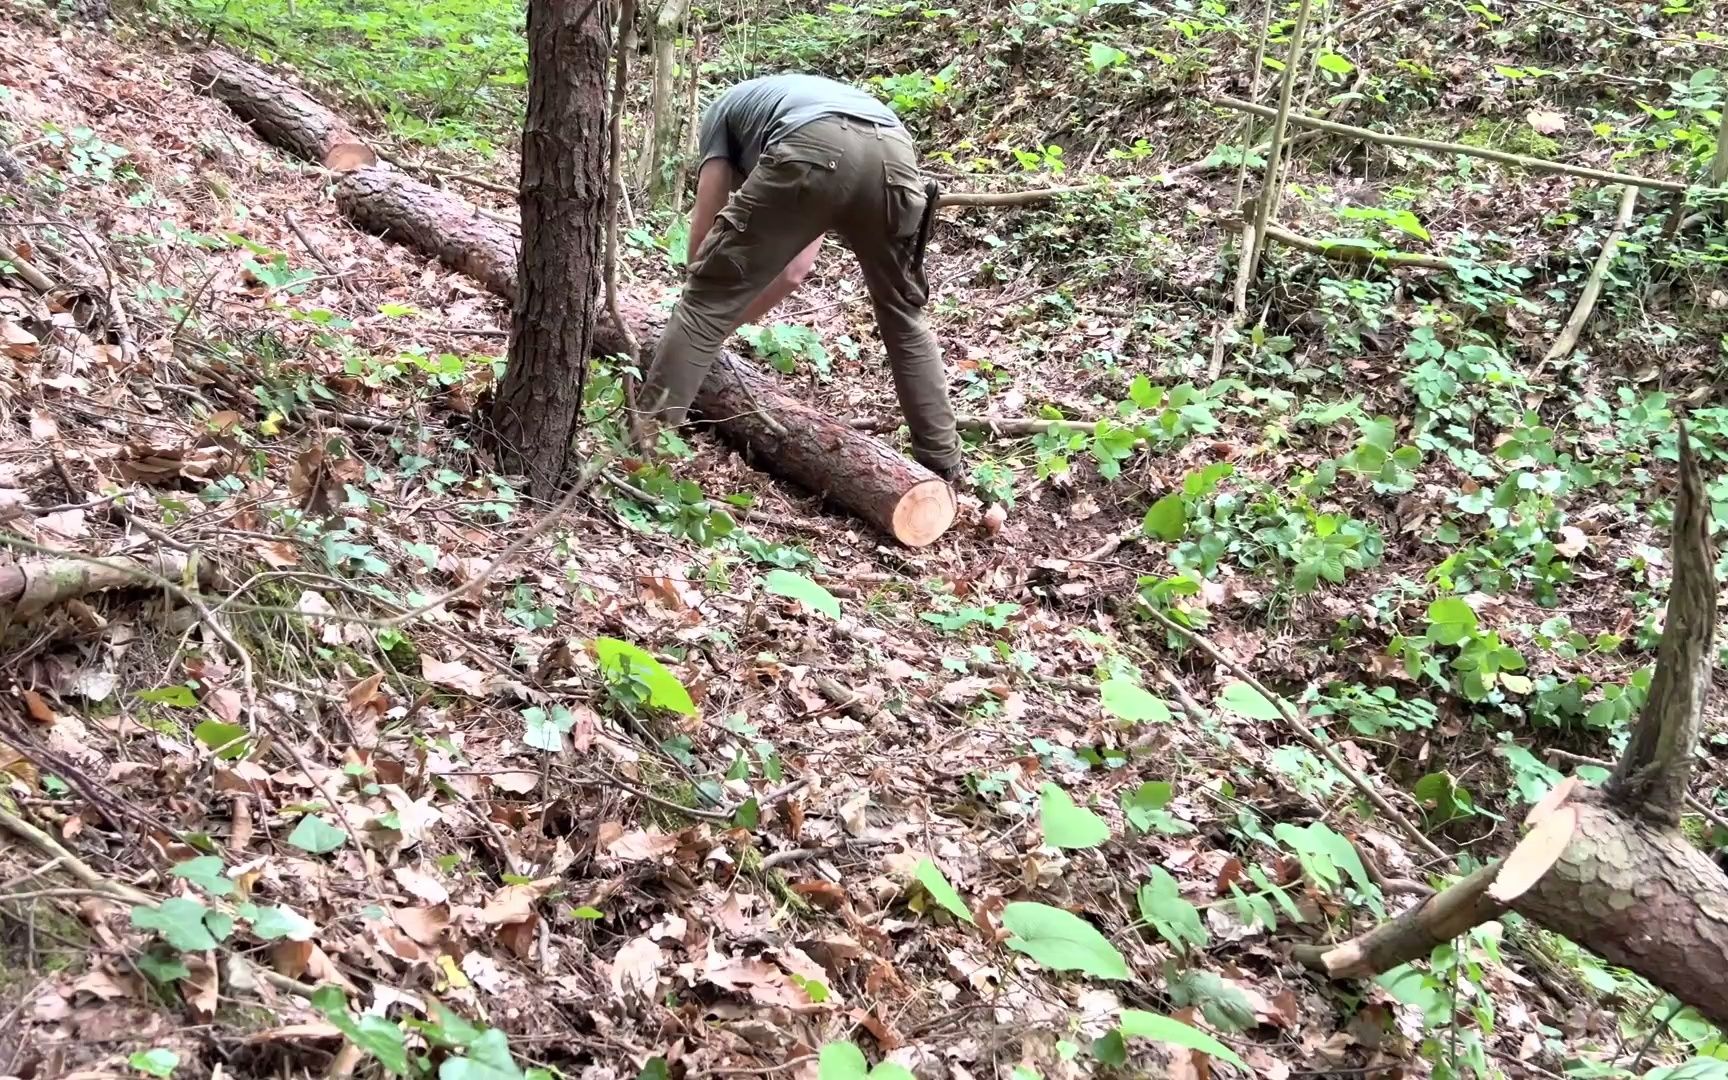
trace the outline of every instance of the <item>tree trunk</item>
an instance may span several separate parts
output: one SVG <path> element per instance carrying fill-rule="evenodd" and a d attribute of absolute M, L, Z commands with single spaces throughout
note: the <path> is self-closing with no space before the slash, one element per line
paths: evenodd
<path fill-rule="evenodd" d="M 668 166 L 679 153 L 682 131 L 680 111 L 673 98 L 676 81 L 677 58 L 676 47 L 678 34 L 686 12 L 687 0 L 660 0 L 649 26 L 653 52 L 653 78 L 650 97 L 649 135 L 644 145 L 638 186 L 648 190 L 650 205 L 660 205 L 671 191 L 672 179 L 668 174 Z"/>
<path fill-rule="evenodd" d="M 578 372 L 589 351 L 597 307 L 601 245 L 606 211 L 606 42 L 598 4 L 580 6 L 570 0 L 529 0 L 527 22 L 529 57 L 528 102 L 521 147 L 520 218 L 522 226 L 508 364 L 489 415 L 503 468 L 526 471 L 542 490 L 559 480 L 570 456 L 581 404 L 577 397 Z"/>
<path fill-rule="evenodd" d="M 377 156 L 337 115 L 295 87 L 226 52 L 211 49 L 194 58 L 190 75 L 195 86 L 222 102 L 248 123 L 263 140 L 302 158 L 341 172 L 374 164 Z"/>

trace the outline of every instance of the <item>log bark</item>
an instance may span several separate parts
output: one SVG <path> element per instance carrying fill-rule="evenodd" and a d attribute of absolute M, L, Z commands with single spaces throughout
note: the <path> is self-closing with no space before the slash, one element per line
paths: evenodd
<path fill-rule="evenodd" d="M 290 84 L 226 52 L 211 49 L 194 58 L 190 75 L 195 86 L 222 102 L 249 124 L 264 141 L 340 173 L 377 163 L 376 153 L 331 110 Z"/>
<path fill-rule="evenodd" d="M 559 0 L 529 0 L 527 22 L 529 57 L 528 103 L 521 144 L 520 216 L 522 241 L 517 250 L 515 295 L 507 367 L 490 410 L 492 441 L 506 470 L 527 472 L 544 492 L 564 475 L 581 409 L 581 367 L 588 356 L 597 309 L 602 239 L 609 207 L 606 195 L 608 150 L 605 81 L 608 51 L 598 5 L 577 5 Z"/>
<path fill-rule="evenodd" d="M 178 552 L 165 551 L 159 554 L 144 556 L 114 556 L 97 560 L 75 559 L 43 559 L 0 565 L 0 611 L 12 616 L 29 615 L 66 600 L 97 592 L 120 588 L 147 586 L 152 576 L 178 582 L 186 571 L 186 557 Z"/>
<path fill-rule="evenodd" d="M 762 469 L 803 486 L 854 513 L 884 533 L 912 546 L 931 542 L 953 522 L 953 495 L 933 473 L 903 458 L 877 440 L 782 393 L 733 353 L 722 353 L 694 406 L 699 415 L 714 420 L 721 437 L 744 450 Z M 385 164 L 344 172 L 335 185 L 336 206 L 353 224 L 429 255 L 451 269 L 472 277 L 489 291 L 519 306 L 517 268 L 520 231 L 514 224 L 481 214 L 474 205 L 450 192 L 425 184 Z M 589 345 L 591 355 L 617 355 L 628 347 L 618 323 L 598 312 Z M 657 338 L 657 313 L 652 307 L 620 297 L 621 316 L 645 345 Z M 306 143 L 304 137 L 280 143 L 286 150 Z M 597 299 L 598 287 L 584 294 Z"/>

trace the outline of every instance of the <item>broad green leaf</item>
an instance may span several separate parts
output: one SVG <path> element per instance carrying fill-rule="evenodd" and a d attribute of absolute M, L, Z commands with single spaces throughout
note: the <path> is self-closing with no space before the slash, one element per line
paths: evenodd
<path fill-rule="evenodd" d="M 1219 704 L 1225 709 L 1239 716 L 1249 719 L 1267 721 L 1276 721 L 1282 719 L 1282 714 L 1275 704 L 1253 687 L 1243 681 L 1235 681 L 1225 686 L 1218 699 Z"/>
<path fill-rule="evenodd" d="M 974 924 L 974 919 L 961 897 L 936 864 L 927 857 L 920 860 L 914 871 L 915 878 L 936 902 L 957 918 L 969 924 Z"/>
<path fill-rule="evenodd" d="M 763 584 L 770 592 L 798 601 L 808 608 L 837 619 L 841 616 L 841 606 L 837 598 L 824 587 L 807 576 L 782 569 L 775 569 L 764 576 Z"/>
<path fill-rule="evenodd" d="M 311 940 L 317 929 L 316 925 L 293 909 L 286 906 L 272 906 L 259 909 L 251 924 L 253 933 L 262 940 L 268 941 L 282 939 L 299 942 Z"/>
<path fill-rule="evenodd" d="M 1150 722 L 1155 723 L 1169 723 L 1172 718 L 1171 711 L 1163 700 L 1131 681 L 1118 676 L 1105 681 L 1099 688 L 1103 709 L 1118 719 L 1128 723 Z"/>
<path fill-rule="evenodd" d="M 375 1057 L 386 1070 L 396 1075 L 409 1075 L 406 1045 L 402 1029 L 395 1023 L 381 1016 L 367 1015 L 356 1018 L 347 1007 L 345 995 L 336 987 L 327 985 L 319 988 L 310 998 L 310 1002 L 330 1023 L 359 1048 Z"/>
<path fill-rule="evenodd" d="M 1176 541 L 1182 537 L 1187 521 L 1187 506 L 1181 494 L 1171 493 L 1157 500 L 1147 512 L 1143 521 L 1144 534 L 1166 541 Z"/>
<path fill-rule="evenodd" d="M 1241 988 L 1228 982 L 1216 973 L 1196 967 L 1173 973 L 1167 984 L 1166 993 L 1175 1008 L 1199 1007 L 1207 1023 L 1216 1030 L 1235 1033 L 1246 1030 L 1256 1024 L 1253 1004 Z M 1256 912 L 1267 910 L 1264 899 L 1257 897 Z"/>
<path fill-rule="evenodd" d="M 1441 598 L 1431 603 L 1426 611 L 1429 624 L 1428 636 L 1436 642 L 1445 645 L 1455 645 L 1475 632 L 1478 626 L 1477 614 L 1463 598 L 1454 596 Z"/>
<path fill-rule="evenodd" d="M 1125 1037 L 1142 1037 L 1202 1052 L 1246 1070 L 1246 1065 L 1235 1052 L 1208 1033 L 1173 1018 L 1141 1010 L 1127 1009 L 1121 1013 L 1120 1033 Z"/>
<path fill-rule="evenodd" d="M 1133 791 L 1122 795 L 1121 806 L 1131 826 L 1140 834 L 1155 830 L 1165 835 L 1182 835 L 1195 831 L 1193 826 L 1176 818 L 1163 808 L 1173 798 L 1173 786 L 1167 781 L 1146 781 Z"/>
<path fill-rule="evenodd" d="M 1326 52 L 1320 54 L 1316 59 L 1317 65 L 1326 71 L 1341 75 L 1347 75 L 1355 70 L 1355 65 L 1349 60 L 1343 56 L 1335 53 Z"/>
<path fill-rule="evenodd" d="M 632 676 L 638 679 L 649 689 L 649 705 L 694 717 L 696 710 L 687 690 L 657 659 L 636 645 L 615 638 L 601 637 L 594 640 L 593 649 L 602 669 L 615 677 Z"/>
<path fill-rule="evenodd" d="M 1181 896 L 1179 886 L 1174 877 L 1160 867 L 1151 868 L 1150 881 L 1139 890 L 1138 901 L 1141 915 L 1165 940 L 1178 949 L 1199 948 L 1206 946 L 1209 936 L 1197 908 Z"/>
<path fill-rule="evenodd" d="M 522 710 L 525 723 L 524 743 L 531 747 L 548 752 L 559 752 L 564 748 L 563 737 L 574 725 L 575 717 L 567 707 L 555 705 L 549 710 L 536 706 Z"/>
<path fill-rule="evenodd" d="M 1024 953 L 1046 968 L 1059 971 L 1079 971 L 1101 979 L 1130 980 L 1132 976 L 1120 952 L 1091 924 L 1070 912 L 1044 904 L 1031 902 L 1013 902 L 1002 909 L 1002 923 L 1013 935 L 1006 942 L 1009 948 Z"/>
<path fill-rule="evenodd" d="M 157 932 L 168 945 L 182 952 L 199 952 L 216 948 L 218 942 L 204 923 L 209 910 L 202 904 L 186 898 L 172 898 L 156 906 L 144 905 L 135 906 L 131 911 L 131 922 L 134 927 Z"/>
<path fill-rule="evenodd" d="M 820 1049 L 818 1061 L 818 1080 L 864 1080 L 869 1074 L 868 1064 L 861 1050 L 851 1042 L 830 1042 Z"/>
<path fill-rule="evenodd" d="M 1079 849 L 1094 847 L 1110 839 L 1110 831 L 1106 822 L 1092 811 L 1076 805 L 1067 792 L 1054 783 L 1045 783 L 1040 791 L 1040 817 L 1046 843 L 1058 848 Z"/>
<path fill-rule="evenodd" d="M 288 843 L 312 854 L 324 854 L 342 847 L 348 838 L 345 832 L 325 821 L 320 815 L 308 814 L 303 817 L 288 838 Z"/>
<path fill-rule="evenodd" d="M 205 720 L 194 728 L 194 737 L 213 751 L 217 751 L 217 757 L 221 760 L 237 760 L 245 756 L 249 748 L 246 728 L 240 725 L 214 720 Z"/>
<path fill-rule="evenodd" d="M 604 912 L 591 906 L 584 905 L 573 909 L 570 913 L 572 917 L 588 920 L 599 920 L 605 917 Z"/>
<path fill-rule="evenodd" d="M 198 704 L 196 696 L 190 687 L 181 684 L 139 692 L 136 696 L 142 701 L 167 705 L 178 708 L 194 708 Z"/>
<path fill-rule="evenodd" d="M 170 1077 L 180 1062 L 180 1056 L 174 1051 L 164 1048 L 153 1048 L 149 1050 L 133 1053 L 128 1060 L 130 1067 L 151 1076 L 163 1078 Z"/>
<path fill-rule="evenodd" d="M 669 1067 L 664 1057 L 654 1056 L 645 1063 L 638 1075 L 637 1080 L 670 1080 Z"/>
<path fill-rule="evenodd" d="M 189 976 L 190 970 L 177 954 L 169 954 L 154 948 L 145 951 L 136 957 L 135 962 L 140 970 L 157 984 L 165 985 Z"/>
<path fill-rule="evenodd" d="M 507 1038 L 503 1032 L 496 1029 L 488 1029 L 476 1038 L 469 1047 L 467 1057 L 446 1059 L 440 1066 L 439 1080 L 522 1080 L 524 1074 L 515 1062 L 509 1051 Z"/>
<path fill-rule="evenodd" d="M 227 896 L 235 892 L 235 885 L 223 873 L 224 865 L 222 859 L 216 856 L 201 856 L 177 864 L 170 870 L 171 876 L 191 881 L 212 896 Z"/>
<path fill-rule="evenodd" d="M 1115 47 L 1102 43 L 1092 43 L 1088 51 L 1088 65 L 1094 73 L 1125 63 L 1129 57 L 1124 51 Z"/>

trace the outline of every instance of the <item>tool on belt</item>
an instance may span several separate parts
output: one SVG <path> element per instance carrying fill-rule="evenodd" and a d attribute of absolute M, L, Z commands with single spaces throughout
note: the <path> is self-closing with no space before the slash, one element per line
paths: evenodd
<path fill-rule="evenodd" d="M 912 273 L 919 297 L 920 307 L 927 300 L 929 289 L 924 267 L 927 245 L 933 229 L 935 212 L 938 204 L 939 186 L 935 179 L 926 179 L 924 186 L 924 193 L 926 201 L 918 227 L 913 254 Z"/>

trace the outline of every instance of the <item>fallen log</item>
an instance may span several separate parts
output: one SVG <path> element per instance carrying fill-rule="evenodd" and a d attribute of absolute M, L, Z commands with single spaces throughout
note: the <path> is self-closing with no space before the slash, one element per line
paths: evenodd
<path fill-rule="evenodd" d="M 19 616 L 33 614 L 63 601 L 106 590 L 149 585 L 153 578 L 178 582 L 186 572 L 186 555 L 164 550 L 158 554 L 142 556 L 115 556 L 98 559 L 40 559 L 0 565 L 0 612 Z"/>
<path fill-rule="evenodd" d="M 951 489 L 933 473 L 901 456 L 879 441 L 784 394 L 732 352 L 719 356 L 693 408 L 763 469 L 825 497 L 910 547 L 925 546 L 938 538 L 952 525 L 956 508 Z M 374 161 L 348 163 L 336 185 L 337 208 L 357 226 L 427 254 L 514 303 L 520 231 L 512 222 L 484 214 L 462 198 Z M 292 87 L 225 53 L 206 53 L 193 70 L 198 83 L 251 123 L 260 137 L 303 158 L 318 160 L 332 149 L 331 139 L 352 140 L 353 134 L 329 110 Z M 593 334 L 593 352 L 612 356 L 627 350 L 627 338 L 617 320 L 601 316 Z M 640 329 L 654 322 L 651 308 L 621 300 L 620 314 L 640 341 L 652 339 Z"/>
<path fill-rule="evenodd" d="M 292 85 L 222 50 L 208 50 L 194 58 L 190 77 L 197 88 L 222 102 L 249 124 L 262 140 L 339 173 L 377 163 L 376 153 L 333 112 Z"/>
<path fill-rule="evenodd" d="M 782 392 L 733 353 L 722 352 L 694 403 L 695 410 L 759 467 L 831 500 L 910 547 L 932 543 L 951 526 L 957 508 L 947 483 L 876 440 Z M 342 175 L 336 186 L 337 207 L 356 225 L 431 255 L 449 267 L 475 278 L 495 294 L 514 300 L 517 233 L 511 226 L 476 214 L 465 200 L 388 168 L 373 167 Z M 626 347 L 617 323 L 604 317 L 596 327 L 594 352 L 604 355 L 619 353 Z M 651 311 L 619 300 L 623 316 L 637 326 L 652 321 Z"/>

